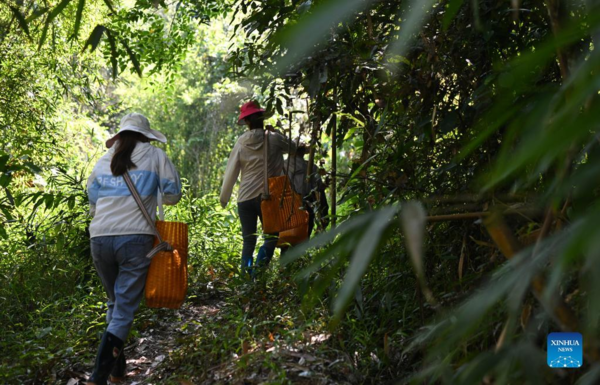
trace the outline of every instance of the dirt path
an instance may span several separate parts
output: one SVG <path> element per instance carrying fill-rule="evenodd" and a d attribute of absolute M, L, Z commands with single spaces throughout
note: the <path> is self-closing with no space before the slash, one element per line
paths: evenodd
<path fill-rule="evenodd" d="M 318 347 L 330 337 L 323 334 L 307 335 L 306 340 L 293 346 L 267 341 L 260 344 L 254 343 L 242 348 L 246 352 L 240 357 L 233 353 L 221 362 L 217 362 L 209 368 L 198 368 L 203 374 L 194 381 L 179 379 L 175 382 L 184 385 L 241 384 L 256 384 L 281 383 L 282 373 L 287 382 L 298 384 L 349 384 L 361 381 L 352 374 L 350 359 L 336 354 L 325 355 Z M 232 327 L 221 316 L 228 305 L 222 294 L 213 292 L 209 299 L 196 298 L 187 302 L 178 310 L 163 310 L 142 311 L 137 322 L 138 333 L 135 337 L 131 337 L 125 349 L 127 360 L 127 377 L 122 385 L 163 384 L 166 377 L 188 378 L 169 362 L 169 357 L 180 348 L 180 342 L 201 333 L 200 329 L 209 323 L 219 328 Z M 68 385 L 84 384 L 92 369 L 92 362 L 85 362 L 66 372 L 64 377 Z M 275 363 L 277 367 L 270 368 L 263 363 L 267 361 Z M 240 360 L 244 360 L 244 364 L 240 366 Z"/>
<path fill-rule="evenodd" d="M 127 361 L 127 379 L 119 384 L 126 385 L 153 384 L 147 380 L 159 369 L 160 365 L 177 346 L 177 339 L 193 333 L 201 323 L 216 317 L 225 303 L 219 299 L 207 300 L 204 304 L 198 304 L 187 302 L 178 310 L 157 310 L 150 313 L 150 318 L 142 319 L 140 323 L 138 336 L 134 338 L 130 337 L 125 349 Z M 87 365 L 81 364 L 65 372 L 68 385 L 84 384 L 93 369 L 91 362 Z"/>
<path fill-rule="evenodd" d="M 180 338 L 194 333 L 201 323 L 208 321 L 217 317 L 220 310 L 226 304 L 222 301 L 214 300 L 207 304 L 201 305 L 190 303 L 184 304 L 181 308 L 175 311 L 162 310 L 166 316 L 158 315 L 159 320 L 151 322 L 147 325 L 143 325 L 140 335 L 133 343 L 128 345 L 125 350 L 127 359 L 127 379 L 123 384 L 133 385 L 154 383 L 146 381 L 160 368 L 161 363 L 176 349 Z"/>

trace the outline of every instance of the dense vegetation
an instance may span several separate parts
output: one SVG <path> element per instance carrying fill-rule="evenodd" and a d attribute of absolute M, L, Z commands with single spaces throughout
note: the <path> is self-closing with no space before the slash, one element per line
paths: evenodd
<path fill-rule="evenodd" d="M 594 0 L 435 1 L 339 0 L 85 1 L 5 1 L 0 3 L 0 307 L 0 380 L 4 383 L 63 383 L 89 368 L 103 323 L 104 295 L 90 259 L 85 179 L 124 112 L 141 111 L 170 139 L 165 148 L 186 181 L 185 199 L 166 214 L 190 224 L 190 304 L 196 306 L 221 300 L 219 318 L 188 320 L 194 331 L 182 337 L 150 381 L 180 383 L 266 382 L 504 384 L 594 384 L 600 382 L 600 290 L 598 182 L 600 175 L 598 127 L 600 72 L 600 3 Z M 282 257 L 260 281 L 251 283 L 239 278 L 240 231 L 234 204 L 221 211 L 216 198 L 228 154 L 242 129 L 235 124 L 239 104 L 254 97 L 274 113 L 269 123 L 312 144 L 310 155 L 327 184 L 331 208 L 329 228 Z M 585 343 L 584 367 L 576 370 L 549 369 L 545 363 L 546 335 L 554 331 L 582 332 Z M 142 309 L 131 339 L 174 313 Z M 288 370 L 284 360 L 298 348 L 301 361 L 317 362 L 310 372 Z M 226 367 L 228 377 L 215 377 L 215 369 Z"/>

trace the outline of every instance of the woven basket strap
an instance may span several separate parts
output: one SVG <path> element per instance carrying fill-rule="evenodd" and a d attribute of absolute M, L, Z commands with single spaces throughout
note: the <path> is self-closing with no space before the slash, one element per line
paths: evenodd
<path fill-rule="evenodd" d="M 156 254 L 161 251 L 173 251 L 172 247 L 168 242 L 164 241 L 162 242 L 161 242 L 148 253 L 146 257 L 150 259 Z"/>
<path fill-rule="evenodd" d="M 270 198 L 270 195 L 268 181 L 268 151 L 269 139 L 268 137 L 269 133 L 266 128 L 264 133 L 263 152 L 263 163 L 264 163 L 263 167 L 264 187 L 263 196 L 263 200 Z"/>
<path fill-rule="evenodd" d="M 126 184 L 138 206 L 144 217 L 152 229 L 159 242 L 157 246 L 147 254 L 147 258 L 152 258 L 157 252 L 162 251 L 171 251 L 172 249 L 171 245 L 164 241 L 163 240 L 157 228 L 155 223 L 150 216 L 143 203 L 135 185 L 134 185 L 128 172 L 127 171 L 123 174 L 123 178 Z"/>

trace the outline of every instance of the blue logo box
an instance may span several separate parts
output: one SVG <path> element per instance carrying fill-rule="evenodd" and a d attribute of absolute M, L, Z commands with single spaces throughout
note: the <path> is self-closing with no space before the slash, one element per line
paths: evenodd
<path fill-rule="evenodd" d="M 550 368 L 578 368 L 582 366 L 583 362 L 583 342 L 581 333 L 571 332 L 568 333 L 556 332 L 554 333 L 550 333 L 547 338 L 547 363 Z"/>

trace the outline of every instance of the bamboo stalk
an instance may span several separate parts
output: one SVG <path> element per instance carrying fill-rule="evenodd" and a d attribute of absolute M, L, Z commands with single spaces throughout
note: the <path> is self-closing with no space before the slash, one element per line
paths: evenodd
<path fill-rule="evenodd" d="M 316 148 L 318 132 L 320 127 L 321 116 L 320 111 L 316 113 L 315 121 L 314 119 L 313 124 L 311 135 L 308 164 L 307 167 L 306 180 L 308 184 L 312 175 L 314 171 L 313 166 Z M 318 109 L 318 101 L 314 103 Z"/>
<path fill-rule="evenodd" d="M 332 173 L 331 196 L 331 219 L 332 227 L 333 229 L 336 225 L 337 220 L 336 215 L 336 207 L 337 203 L 336 190 L 336 186 L 337 176 L 336 178 L 337 170 L 337 137 L 337 113 L 331 118 L 335 119 L 335 120 L 332 126 Z"/>
<path fill-rule="evenodd" d="M 545 2 L 550 20 L 552 30 L 554 35 L 558 36 L 560 32 L 562 26 L 560 17 L 565 14 L 564 9 L 561 9 L 561 4 L 560 0 L 546 0 Z M 556 50 L 559 67 L 561 75 L 563 82 L 566 81 L 569 75 L 569 68 L 567 55 L 565 54 L 564 49 L 558 48 Z"/>
<path fill-rule="evenodd" d="M 466 193 L 464 194 L 445 196 L 446 195 L 430 196 L 422 199 L 423 203 L 439 204 L 444 203 L 476 203 L 488 201 L 495 201 L 511 203 L 520 203 L 529 200 L 539 200 L 538 196 L 530 194 L 506 194 L 489 196 L 475 193 L 471 194 Z"/>

